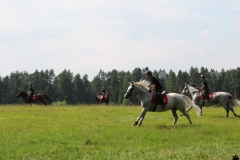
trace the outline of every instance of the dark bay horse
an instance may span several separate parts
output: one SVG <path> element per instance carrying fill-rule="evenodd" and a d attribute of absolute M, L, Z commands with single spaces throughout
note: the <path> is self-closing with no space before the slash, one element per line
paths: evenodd
<path fill-rule="evenodd" d="M 105 104 L 108 105 L 111 93 L 109 92 L 108 94 L 107 92 L 105 96 L 101 95 L 98 95 L 96 98 L 96 102 L 97 104 L 101 104 L 103 102 L 107 103 Z"/>
<path fill-rule="evenodd" d="M 21 91 L 17 94 L 16 98 L 22 97 L 26 104 L 30 104 L 31 106 L 31 103 L 34 103 L 38 101 L 42 102 L 45 106 L 47 106 L 47 102 L 46 104 L 45 100 L 46 99 L 51 102 L 54 102 L 50 100 L 45 94 L 41 94 L 33 95 L 33 96 L 32 100 L 30 100 L 27 93 Z"/>

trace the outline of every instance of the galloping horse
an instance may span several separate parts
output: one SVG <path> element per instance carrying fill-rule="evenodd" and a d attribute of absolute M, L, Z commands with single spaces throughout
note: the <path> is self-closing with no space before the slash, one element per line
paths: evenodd
<path fill-rule="evenodd" d="M 176 111 L 178 110 L 182 112 L 187 118 L 188 119 L 190 124 L 192 124 L 192 122 L 189 115 L 185 110 L 185 105 L 187 104 L 192 106 L 196 110 L 197 114 L 200 114 L 200 108 L 194 104 L 192 102 L 190 98 L 184 95 L 173 93 L 166 94 L 165 99 L 165 103 L 166 107 L 163 111 L 161 106 L 160 108 L 159 106 L 155 109 L 154 99 L 153 94 L 148 92 L 150 84 L 149 82 L 145 80 L 141 80 L 140 82 L 131 82 L 124 97 L 126 99 L 134 95 L 139 95 L 141 99 L 142 112 L 140 114 L 132 126 L 132 127 L 137 125 L 141 127 L 142 121 L 143 121 L 146 114 L 146 112 L 150 111 L 155 112 L 164 112 L 170 110 L 171 110 L 174 118 L 173 126 L 175 125 L 178 119 L 178 117 Z M 140 124 L 139 122 L 140 119 Z"/>
<path fill-rule="evenodd" d="M 97 104 L 101 104 L 103 102 L 107 103 L 105 104 L 108 105 L 111 93 L 109 92 L 108 94 L 107 92 L 105 96 L 101 95 L 100 95 L 95 98 L 97 103 Z"/>
<path fill-rule="evenodd" d="M 222 105 L 223 107 L 226 111 L 226 117 L 230 116 L 229 115 L 229 111 L 230 109 L 235 117 L 240 117 L 240 116 L 235 113 L 233 108 L 229 105 L 228 101 L 231 99 L 233 99 L 232 95 L 226 92 L 213 92 L 209 93 L 209 103 L 207 103 L 203 104 L 203 102 L 200 91 L 195 87 L 186 84 L 182 92 L 182 94 L 189 93 L 192 97 L 192 101 L 194 104 L 199 106 L 201 110 L 201 116 L 202 114 L 202 106 L 209 106 L 213 105 L 218 104 Z M 191 106 L 189 106 L 189 108 L 185 111 L 189 112 L 187 111 L 191 110 Z"/>
<path fill-rule="evenodd" d="M 41 94 L 33 95 L 32 100 L 30 100 L 27 93 L 23 92 L 20 91 L 17 95 L 16 98 L 22 97 L 26 104 L 30 104 L 31 106 L 31 103 L 36 103 L 34 102 L 41 101 L 46 107 L 47 105 L 46 101 L 45 103 L 45 99 L 46 99 L 51 102 L 52 102 L 45 94 Z"/>

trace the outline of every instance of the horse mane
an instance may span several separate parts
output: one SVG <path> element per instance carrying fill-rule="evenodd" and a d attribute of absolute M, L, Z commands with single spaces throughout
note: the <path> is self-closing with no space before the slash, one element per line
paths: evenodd
<path fill-rule="evenodd" d="M 23 91 L 19 91 L 22 93 L 26 95 L 29 95 L 25 92 Z"/>
<path fill-rule="evenodd" d="M 190 86 L 196 88 L 197 86 L 195 84 L 191 84 Z"/>
<path fill-rule="evenodd" d="M 197 90 L 199 91 L 199 88 L 194 84 L 188 84 L 188 86 L 192 87 Z"/>
<path fill-rule="evenodd" d="M 149 81 L 145 80 L 140 80 L 140 81 L 135 83 L 135 85 L 137 85 L 141 86 L 147 90 L 151 89 L 150 88 L 151 83 Z"/>

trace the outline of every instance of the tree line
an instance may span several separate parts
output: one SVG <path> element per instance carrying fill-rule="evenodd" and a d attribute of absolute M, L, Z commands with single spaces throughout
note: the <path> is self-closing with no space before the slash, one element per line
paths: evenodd
<path fill-rule="evenodd" d="M 54 69 L 37 71 L 36 69 L 34 73 L 29 73 L 25 71 L 21 72 L 18 71 L 10 73 L 11 74 L 4 77 L 0 77 L 0 104 L 14 104 L 23 103 L 21 98 L 17 99 L 16 96 L 19 91 L 23 91 L 27 92 L 29 88 L 29 83 L 32 83 L 36 94 L 45 94 L 55 102 L 60 101 L 60 102 L 64 101 L 70 104 L 91 104 L 95 103 L 95 97 L 100 94 L 103 85 L 108 92 L 111 92 L 110 103 L 117 104 L 140 104 L 140 101 L 138 97 L 133 97 L 128 100 L 124 100 L 123 96 L 125 93 L 129 85 L 129 81 L 138 81 L 145 78 L 145 74 L 149 69 L 148 67 L 142 68 L 137 67 L 131 71 L 119 71 L 115 69 L 111 71 L 105 72 L 102 70 L 90 81 L 87 74 L 82 76 L 79 74 L 74 75 L 71 71 L 66 69 L 57 75 L 54 74 Z M 188 72 L 180 70 L 176 74 L 172 69 L 168 72 L 162 69 L 152 71 L 154 76 L 158 79 L 168 93 L 172 92 L 181 93 L 186 83 L 199 85 L 201 84 L 200 75 L 205 75 L 207 79 L 210 91 L 223 91 L 228 92 L 234 96 L 234 98 L 240 99 L 240 66 L 235 69 L 225 70 L 223 69 L 219 72 L 213 69 L 209 69 L 204 67 L 199 68 L 195 67 L 191 67 Z"/>

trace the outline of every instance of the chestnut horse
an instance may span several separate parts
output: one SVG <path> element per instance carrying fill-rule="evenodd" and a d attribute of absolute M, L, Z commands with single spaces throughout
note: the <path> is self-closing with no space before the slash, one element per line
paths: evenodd
<path fill-rule="evenodd" d="M 109 100 L 111 93 L 109 92 L 108 94 L 107 92 L 105 96 L 101 95 L 100 95 L 96 97 L 96 102 L 97 104 L 101 104 L 103 102 L 107 103 L 105 104 L 108 105 Z"/>
<path fill-rule="evenodd" d="M 27 93 L 23 92 L 20 91 L 17 95 L 16 98 L 22 97 L 26 104 L 30 104 L 31 106 L 31 103 L 35 103 L 35 102 L 40 101 L 46 106 L 47 106 L 47 102 L 46 104 L 45 100 L 46 99 L 51 102 L 54 102 L 50 100 L 45 94 L 41 94 L 33 95 L 33 96 L 32 100 L 30 100 Z"/>

